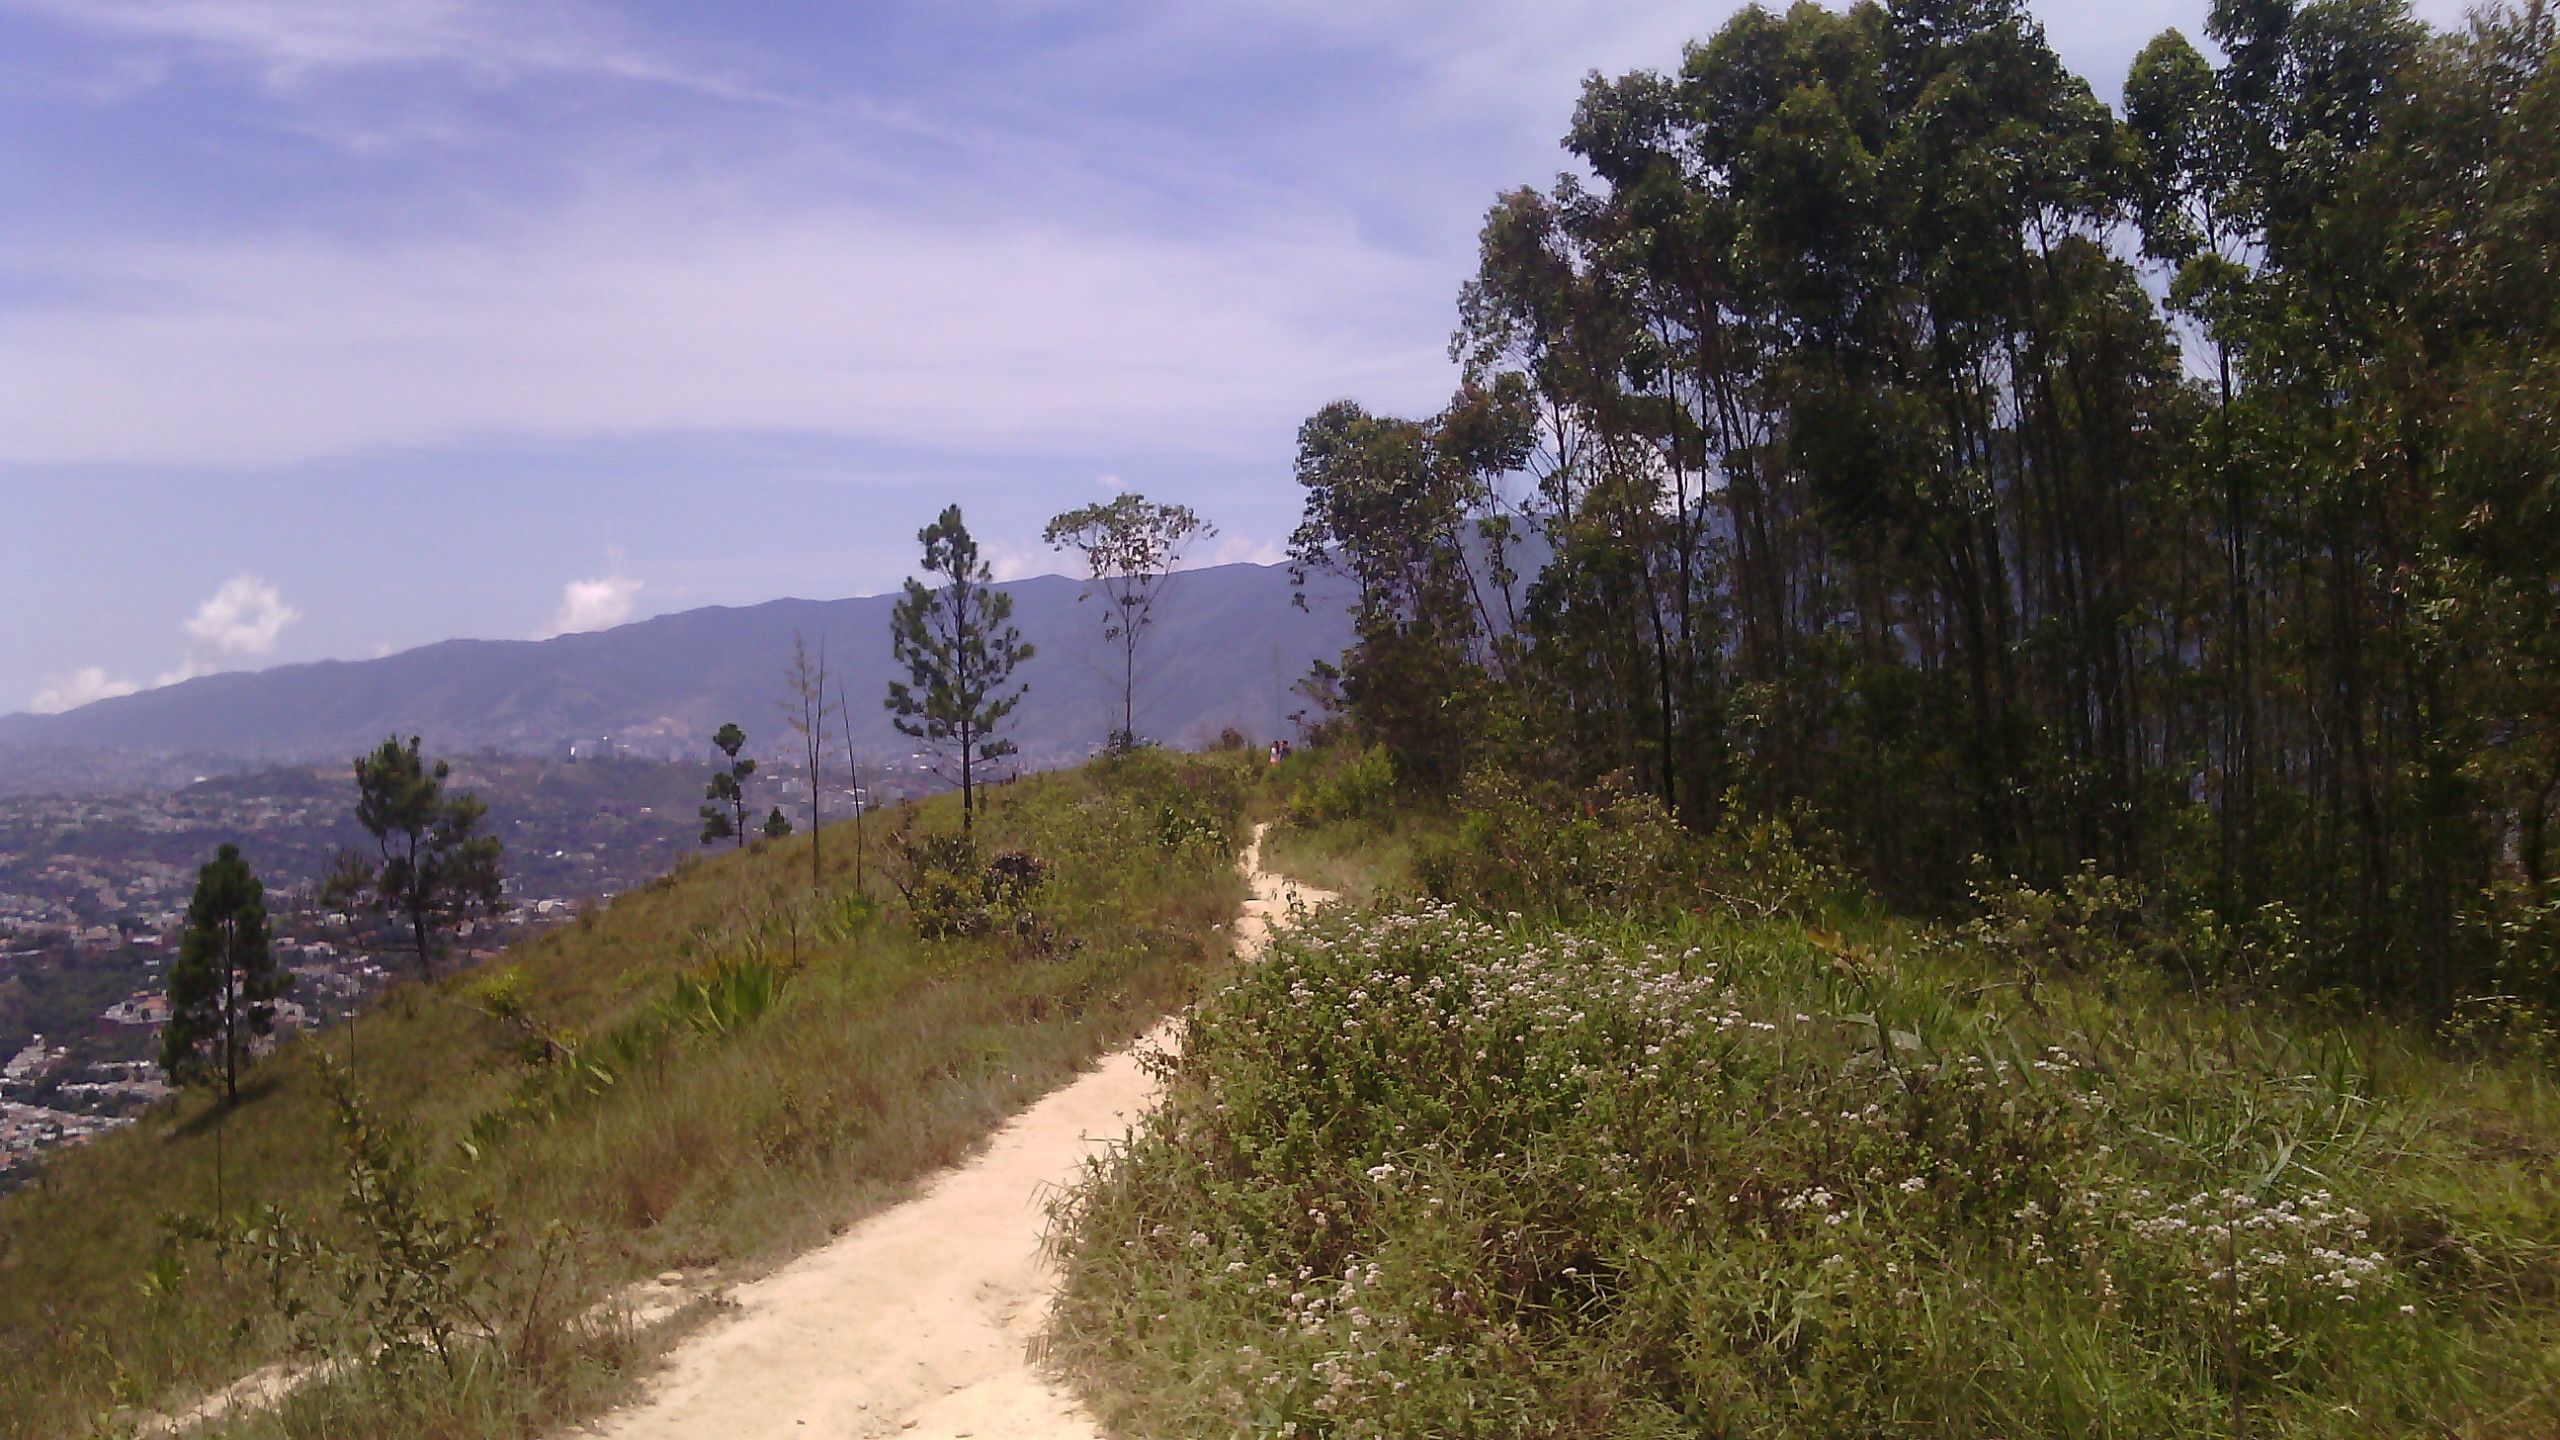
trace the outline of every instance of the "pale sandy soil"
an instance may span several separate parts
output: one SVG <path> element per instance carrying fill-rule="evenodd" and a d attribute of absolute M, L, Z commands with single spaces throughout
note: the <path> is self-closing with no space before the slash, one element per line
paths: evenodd
<path fill-rule="evenodd" d="M 805 1440 L 876 1436 L 1091 1440 L 1099 1431 L 1076 1400 L 1039 1371 L 1030 1348 L 1044 1321 L 1052 1279 L 1041 1252 L 1047 1199 L 1077 1178 L 1084 1161 L 1120 1139 L 1154 1102 L 1155 1087 L 1138 1056 L 1172 1038 L 1169 1024 L 1036 1104 L 999 1129 L 977 1157 L 929 1181 L 917 1198 L 868 1219 L 828 1245 L 730 1293 L 735 1309 L 673 1350 L 640 1401 L 580 1431 L 625 1440 Z M 1259 869 L 1260 832 L 1242 862 L 1255 891 L 1234 931 L 1238 952 L 1249 957 L 1293 905 L 1329 898 Z"/>

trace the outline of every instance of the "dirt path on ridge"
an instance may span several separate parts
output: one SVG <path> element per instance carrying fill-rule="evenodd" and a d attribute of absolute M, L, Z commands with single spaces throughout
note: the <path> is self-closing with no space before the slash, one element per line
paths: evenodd
<path fill-rule="evenodd" d="M 1040 1254 L 1048 1196 L 1078 1178 L 1082 1162 L 1116 1140 L 1155 1102 L 1155 1084 L 1140 1067 L 1138 1052 L 1172 1042 L 1170 1022 L 1005 1123 L 976 1157 L 930 1180 L 916 1198 L 864 1220 L 839 1238 L 730 1293 L 737 1309 L 676 1347 L 641 1399 L 578 1432 L 631 1440 L 847 1440 L 859 1436 L 980 1437 L 984 1440 L 1098 1440 L 1097 1426 L 1072 1397 L 1049 1382 L 1030 1359 L 1029 1346 L 1044 1322 L 1052 1279 Z M 1331 896 L 1261 870 L 1259 827 L 1241 862 L 1254 890 L 1233 930 L 1239 955 L 1250 958 L 1295 901 L 1311 905 Z"/>

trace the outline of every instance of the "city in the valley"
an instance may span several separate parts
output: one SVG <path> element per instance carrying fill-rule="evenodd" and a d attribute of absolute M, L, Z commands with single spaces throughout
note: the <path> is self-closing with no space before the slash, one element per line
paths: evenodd
<path fill-rule="evenodd" d="M 166 968 L 176 951 L 197 869 L 223 841 L 236 843 L 264 881 L 277 963 L 294 977 L 274 1012 L 277 1036 L 341 1020 L 415 966 L 405 936 L 317 901 L 320 881 L 340 853 L 373 843 L 352 817 L 353 788 L 344 766 L 297 766 L 195 778 L 173 789 L 0 796 L 0 1191 L 26 1182 L 40 1153 L 111 1129 L 171 1093 L 157 1063 L 161 1027 L 167 1022 Z M 480 958 L 656 876 L 699 847 L 699 803 L 707 766 L 619 756 L 608 741 L 549 759 L 495 754 L 457 757 L 453 782 L 489 803 L 488 827 L 504 841 L 505 904 L 495 915 L 461 923 L 452 937 L 458 959 Z M 775 758 L 751 781 L 753 804 L 805 825 L 810 795 L 806 774 Z M 851 804 L 840 779 L 822 781 L 819 802 L 838 814 Z M 894 791 L 900 770 L 869 787 Z"/>

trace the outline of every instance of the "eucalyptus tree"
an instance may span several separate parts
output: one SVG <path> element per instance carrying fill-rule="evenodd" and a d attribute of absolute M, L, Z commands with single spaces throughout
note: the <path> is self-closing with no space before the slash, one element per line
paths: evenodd
<path fill-rule="evenodd" d="M 1489 477 L 1519 466 L 1534 423 L 1516 386 L 1493 392 L 1468 389 L 1439 415 L 1425 421 L 1374 415 L 1351 401 L 1329 404 L 1300 426 L 1295 474 L 1304 492 L 1301 522 L 1291 536 L 1289 551 L 1302 605 L 1309 574 L 1323 570 L 1351 581 L 1356 644 L 1343 667 L 1341 688 L 1360 731 L 1396 756 L 1398 774 L 1434 790 L 1454 785 L 1466 762 L 1469 700 L 1482 697 L 1489 674 L 1498 667 L 1503 628 L 1495 619 L 1491 578 L 1470 545 L 1488 514 Z"/>
<path fill-rule="evenodd" d="M 2216 912 L 2226 934 L 2285 934 L 2287 976 L 2452 1009 L 2464 995 L 2531 990 L 2560 1012 L 2560 898 L 2549 841 L 2560 771 L 2560 441 L 2548 399 L 2560 386 L 2560 21 L 2549 3 L 2490 7 L 2459 33 L 2431 33 L 2397 0 L 2216 0 L 2205 24 L 2217 60 L 2170 32 L 2135 60 L 2121 121 L 2065 68 L 2016 0 L 1898 0 L 1898 4 L 1742 10 L 1669 69 L 1590 80 L 1565 137 L 1579 171 L 1492 205 L 1453 345 L 1478 414 L 1396 420 L 1341 401 L 1306 421 L 1298 460 L 1308 508 L 1292 554 L 1357 584 L 1362 638 L 1342 671 L 1353 715 L 1443 757 L 1498 744 L 1513 715 L 1529 722 L 1513 759 L 1583 777 L 1630 773 L 1693 824 L 1712 821 L 1727 795 L 1764 809 L 1809 806 L 1889 899 L 1935 909 L 1963 902 L 1969 857 L 2043 883 L 2091 863 L 2159 886 L 2165 910 Z M 1543 553 L 1521 610 L 1494 626 L 1466 588 L 1479 553 L 1468 520 L 1515 522 Z M 1500 416 L 1482 465 L 1448 463 L 1447 440 Z"/>
<path fill-rule="evenodd" d="M 808 798 L 812 892 L 822 888 L 823 773 L 828 745 L 828 721 L 831 706 L 828 663 L 823 639 L 813 652 L 802 635 L 794 633 L 792 654 L 785 673 L 787 695 L 784 704 L 787 724 L 798 739 L 805 773 Z M 768 824 L 768 837 L 774 833 Z"/>
<path fill-rule="evenodd" d="M 1087 505 L 1052 517 L 1042 535 L 1051 548 L 1074 551 L 1084 562 L 1089 588 L 1080 599 L 1099 593 L 1103 599 L 1103 635 L 1118 650 L 1122 715 L 1111 741 L 1113 750 L 1127 750 L 1138 742 L 1135 719 L 1141 645 L 1156 608 L 1183 553 L 1196 541 L 1217 534 L 1215 526 L 1184 505 L 1148 501 L 1138 493 L 1123 493 L 1106 502 Z"/>

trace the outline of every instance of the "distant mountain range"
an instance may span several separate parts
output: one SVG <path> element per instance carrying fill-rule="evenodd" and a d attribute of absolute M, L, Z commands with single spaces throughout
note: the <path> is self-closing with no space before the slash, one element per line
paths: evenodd
<path fill-rule="evenodd" d="M 0 790 L 55 789 L 102 783 L 160 784 L 175 769 L 348 758 L 390 734 L 425 736 L 430 752 L 494 751 L 567 757 L 574 747 L 676 758 L 706 752 L 711 731 L 733 718 L 750 732 L 753 753 L 781 753 L 785 666 L 795 635 L 824 646 L 850 707 L 856 744 L 880 758 L 904 756 L 916 745 L 894 731 L 880 702 L 893 672 L 888 627 L 894 595 L 827 601 L 790 600 L 679 612 L 602 631 L 535 641 L 452 640 L 369 661 L 311 663 L 212 675 L 55 714 L 0 715 Z M 1236 564 L 1185 572 L 1173 579 L 1146 639 L 1138 730 L 1167 744 L 1202 745 L 1230 726 L 1259 739 L 1279 734 L 1299 702 L 1289 692 L 1316 659 L 1335 659 L 1351 639 L 1343 598 L 1316 593 L 1299 609 L 1285 567 Z M 1008 583 L 1018 626 L 1038 652 L 1019 672 L 1031 688 L 1012 729 L 1028 768 L 1084 756 L 1117 725 L 1118 676 L 1095 603 L 1080 603 L 1081 582 L 1052 575 Z"/>

